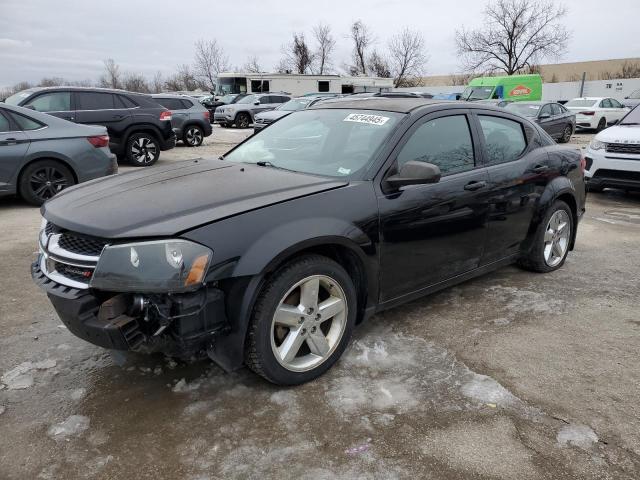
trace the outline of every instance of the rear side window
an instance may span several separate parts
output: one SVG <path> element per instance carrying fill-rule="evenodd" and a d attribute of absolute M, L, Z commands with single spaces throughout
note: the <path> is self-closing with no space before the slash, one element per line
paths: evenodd
<path fill-rule="evenodd" d="M 188 109 L 193 107 L 195 105 L 189 100 L 185 99 L 181 99 L 180 101 L 184 109 Z"/>
<path fill-rule="evenodd" d="M 21 130 L 25 131 L 34 130 L 41 128 L 46 125 L 31 118 L 15 112 L 11 112 L 10 115 L 18 126 L 19 126 Z"/>
<path fill-rule="evenodd" d="M 0 112 L 0 132 L 6 132 L 11 131 L 10 123 L 9 122 L 8 118 L 3 115 L 4 114 Z"/>
<path fill-rule="evenodd" d="M 520 157 L 526 148 L 527 144 L 525 135 L 522 124 L 516 121 L 504 118 L 484 115 L 479 115 L 478 117 L 484 137 L 487 156 L 487 160 L 489 164 L 498 164 L 513 161 Z"/>
<path fill-rule="evenodd" d="M 47 112 L 70 111 L 71 107 L 71 92 L 50 92 L 38 96 L 32 100 L 31 100 L 24 106 L 32 106 L 36 111 Z"/>
<path fill-rule="evenodd" d="M 116 95 L 116 97 L 122 104 L 125 108 L 134 108 L 138 106 L 131 100 L 127 97 L 123 95 Z"/>
<path fill-rule="evenodd" d="M 399 170 L 407 161 L 419 161 L 433 164 L 439 166 L 442 176 L 474 169 L 474 164 L 473 144 L 468 122 L 465 115 L 454 115 L 434 119 L 424 123 L 413 133 L 408 141 L 402 148 L 397 159 Z"/>
<path fill-rule="evenodd" d="M 185 108 L 180 99 L 172 98 L 155 98 L 154 100 L 161 105 L 166 108 L 170 110 L 181 110 Z"/>
<path fill-rule="evenodd" d="M 556 115 L 560 115 L 564 113 L 562 107 L 558 104 L 551 104 L 551 106 L 553 113 L 554 117 Z"/>
<path fill-rule="evenodd" d="M 612 107 L 615 108 L 622 108 L 622 104 L 616 100 L 614 99 L 609 99 Z"/>
<path fill-rule="evenodd" d="M 600 107 L 601 106 L 603 108 L 612 108 L 612 105 L 609 99 L 604 99 L 601 103 Z"/>
<path fill-rule="evenodd" d="M 95 110 L 114 109 L 115 107 L 113 94 L 101 92 L 77 92 L 78 106 L 78 110 Z"/>

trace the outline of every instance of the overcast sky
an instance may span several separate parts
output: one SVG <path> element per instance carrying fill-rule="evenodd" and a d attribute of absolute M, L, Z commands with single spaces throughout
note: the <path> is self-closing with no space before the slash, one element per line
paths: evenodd
<path fill-rule="evenodd" d="M 272 71 L 281 56 L 281 46 L 289 40 L 293 32 L 304 31 L 310 39 L 312 27 L 320 21 L 329 24 L 338 43 L 333 63 L 338 67 L 350 58 L 350 45 L 345 36 L 353 20 L 360 19 L 372 28 L 376 35 L 378 48 L 383 49 L 389 37 L 405 26 L 421 31 L 425 39 L 429 53 L 428 74 L 457 73 L 460 67 L 455 54 L 454 33 L 460 26 L 473 27 L 481 24 L 481 12 L 486 2 L 482 0 L 431 1 L 419 0 L 371 0 L 367 1 L 327 0 L 316 1 L 302 0 L 220 2 L 211 0 L 197 0 L 165 2 L 158 0 L 83 0 L 0 0 L 0 86 L 7 86 L 23 80 L 36 81 L 45 76 L 54 76 L 72 80 L 95 79 L 101 74 L 104 58 L 113 58 L 125 70 L 142 72 L 150 77 L 158 70 L 168 75 L 178 64 L 192 63 L 194 42 L 200 38 L 207 39 L 216 38 L 227 51 L 233 65 L 243 65 L 250 54 L 258 57 L 263 70 Z M 640 0 L 567 0 L 568 14 L 565 21 L 573 36 L 563 61 L 580 61 L 611 58 L 640 57 L 640 43 L 637 36 L 640 14 Z"/>

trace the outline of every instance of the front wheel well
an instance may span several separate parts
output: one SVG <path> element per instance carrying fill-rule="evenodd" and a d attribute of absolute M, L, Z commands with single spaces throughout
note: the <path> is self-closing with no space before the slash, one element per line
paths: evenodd
<path fill-rule="evenodd" d="M 305 255 L 312 254 L 322 255 L 335 261 L 345 269 L 354 283 L 358 299 L 358 314 L 356 319 L 356 323 L 360 323 L 364 318 L 364 314 L 367 301 L 367 280 L 366 271 L 363 262 L 355 252 L 346 246 L 338 244 L 324 244 L 309 247 L 298 251 L 286 257 L 281 259 L 276 263 L 269 265 L 266 275 L 267 277 L 286 264 L 291 262 L 300 257 Z"/>
<path fill-rule="evenodd" d="M 73 177 L 75 185 L 79 182 L 77 173 L 73 167 L 66 161 L 58 158 L 52 157 L 39 157 L 37 158 L 33 158 L 23 165 L 18 174 L 16 184 L 16 191 L 22 180 L 22 176 L 27 168 L 31 165 L 36 162 L 43 161 L 51 161 L 59 163 L 69 169 Z"/>

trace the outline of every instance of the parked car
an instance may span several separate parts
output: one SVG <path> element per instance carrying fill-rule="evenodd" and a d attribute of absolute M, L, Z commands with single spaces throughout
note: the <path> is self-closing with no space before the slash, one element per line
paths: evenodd
<path fill-rule="evenodd" d="M 626 96 L 623 101 L 624 106 L 631 109 L 635 107 L 640 104 L 640 89 L 636 89 L 638 90 L 633 91 L 630 95 Z"/>
<path fill-rule="evenodd" d="M 582 97 L 573 99 L 563 105 L 576 114 L 576 124 L 577 128 L 581 128 L 594 129 L 599 132 L 608 126 L 616 123 L 629 112 L 629 109 L 613 98 L 593 97 Z"/>
<path fill-rule="evenodd" d="M 288 95 L 277 93 L 264 93 L 260 94 L 249 94 L 234 103 L 216 108 L 215 123 L 219 123 L 224 127 L 230 127 L 235 124 L 239 128 L 247 128 L 254 122 L 254 118 L 257 113 L 272 110 L 283 103 L 287 102 L 292 98 Z"/>
<path fill-rule="evenodd" d="M 27 202 L 38 206 L 66 188 L 78 183 L 116 173 L 118 169 L 116 158 L 108 149 L 109 139 L 106 127 L 78 125 L 71 122 L 25 108 L 0 104 L 0 196 L 17 194 Z"/>
<path fill-rule="evenodd" d="M 568 143 L 576 128 L 576 115 L 560 104 L 555 102 L 535 101 L 537 102 L 514 102 L 507 104 L 504 108 L 508 111 L 528 117 L 540 125 L 552 138 L 560 143 Z"/>
<path fill-rule="evenodd" d="M 109 134 L 111 151 L 120 159 L 125 159 L 134 166 L 150 166 L 160 158 L 160 152 L 175 147 L 176 138 L 171 125 L 171 113 L 147 95 L 111 89 L 72 87 L 38 87 L 21 91 L 5 100 L 6 104 L 26 107 L 77 123 L 106 126 Z"/>
<path fill-rule="evenodd" d="M 515 262 L 532 271 L 549 272 L 561 267 L 574 244 L 578 223 L 585 209 L 584 160 L 579 149 L 555 144 L 535 123 L 499 108 L 460 102 L 445 103 L 403 98 L 347 99 L 323 102 L 285 117 L 234 148 L 220 159 L 195 160 L 156 169 L 152 177 L 140 171 L 65 192 L 44 205 L 39 257 L 32 267 L 32 277 L 46 292 L 63 322 L 73 334 L 108 349 L 159 352 L 187 357 L 207 355 L 228 371 L 245 364 L 271 382 L 290 386 L 314 379 L 330 368 L 347 348 L 354 326 L 375 313 Z M 83 257 L 82 267 L 68 270 L 77 254 Z"/>
<path fill-rule="evenodd" d="M 425 98 L 430 99 L 434 97 L 432 94 L 425 92 L 418 92 L 398 91 L 393 92 L 382 92 L 373 94 L 374 97 L 399 98 Z"/>
<path fill-rule="evenodd" d="M 212 129 L 210 119 L 210 111 L 195 99 L 186 96 L 165 94 L 155 94 L 151 97 L 158 103 L 168 109 L 171 113 L 171 122 L 176 138 L 182 140 L 184 144 L 190 147 L 196 147 L 201 145 L 204 138 L 212 135 Z"/>
<path fill-rule="evenodd" d="M 209 110 L 211 117 L 213 123 L 215 111 L 218 107 L 229 104 L 233 103 L 237 99 L 239 100 L 245 94 L 228 94 L 217 98 L 213 95 L 209 96 L 201 100 L 201 103 Z"/>
<path fill-rule="evenodd" d="M 280 105 L 272 110 L 256 114 L 254 120 L 254 133 L 256 133 L 275 121 L 295 111 L 306 109 L 320 101 L 333 97 L 329 96 L 320 96 L 316 97 L 310 96 L 304 96 L 302 97 L 293 98 L 287 102 Z"/>
<path fill-rule="evenodd" d="M 213 123 L 220 124 L 224 123 L 226 120 L 221 108 L 226 105 L 230 105 L 236 103 L 250 94 L 229 94 L 221 97 L 221 99 L 227 97 L 233 96 L 228 103 L 225 103 L 215 107 L 213 119 Z"/>
<path fill-rule="evenodd" d="M 602 191 L 605 187 L 619 188 L 627 190 L 640 190 L 640 107 L 635 107 L 615 126 L 609 128 L 597 134 L 591 142 L 586 153 L 586 169 L 585 174 L 589 191 Z"/>

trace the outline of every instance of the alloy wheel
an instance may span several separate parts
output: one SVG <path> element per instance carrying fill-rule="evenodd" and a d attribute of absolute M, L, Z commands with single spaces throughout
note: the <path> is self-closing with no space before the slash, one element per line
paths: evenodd
<path fill-rule="evenodd" d="M 131 147 L 132 157 L 136 163 L 141 164 L 147 164 L 153 162 L 157 154 L 157 148 L 154 142 L 150 139 L 146 137 L 140 137 L 133 142 Z"/>
<path fill-rule="evenodd" d="M 570 140 L 572 132 L 572 127 L 569 125 L 568 124 L 565 128 L 563 136 L 563 138 L 562 138 L 564 143 L 568 143 Z"/>
<path fill-rule="evenodd" d="M 564 210 L 558 210 L 553 213 L 546 228 L 544 236 L 544 255 L 545 263 L 550 267 L 554 267 L 561 263 L 565 256 L 568 248 L 571 233 L 570 228 L 571 224 L 569 214 Z"/>
<path fill-rule="evenodd" d="M 69 186 L 69 180 L 64 173 L 51 166 L 47 166 L 37 170 L 30 175 L 29 182 L 30 188 L 36 197 L 44 201 L 51 198 L 65 188 Z"/>
<path fill-rule="evenodd" d="M 341 286 L 333 279 L 324 275 L 314 275 L 298 281 L 280 300 L 272 320 L 271 331 L 271 343 L 272 351 L 279 364 L 288 370 L 298 372 L 307 371 L 317 367 L 329 358 L 338 346 L 343 336 L 347 322 L 348 314 L 346 296 Z"/>
<path fill-rule="evenodd" d="M 190 127 L 186 133 L 186 140 L 189 145 L 193 146 L 197 146 L 201 144 L 203 140 L 203 133 L 199 128 L 195 127 Z"/>

